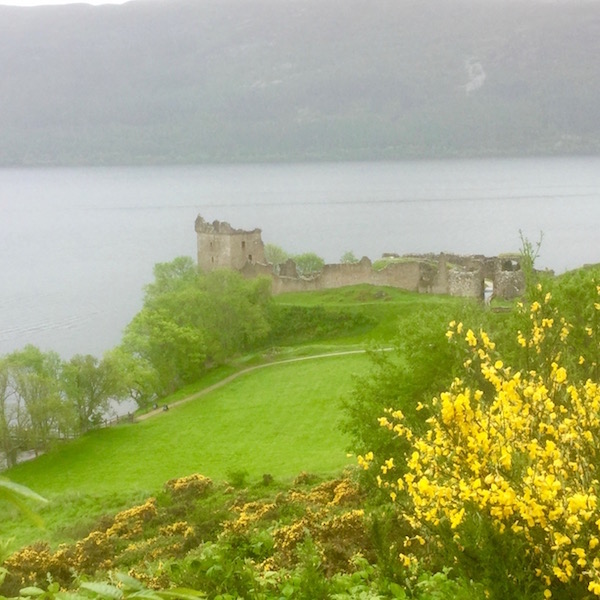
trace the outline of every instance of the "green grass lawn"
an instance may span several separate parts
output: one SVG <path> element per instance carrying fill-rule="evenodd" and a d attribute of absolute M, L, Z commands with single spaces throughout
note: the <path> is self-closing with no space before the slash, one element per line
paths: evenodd
<path fill-rule="evenodd" d="M 71 528 L 66 526 L 83 518 L 89 520 L 111 509 L 153 493 L 171 478 L 197 472 L 218 480 L 226 479 L 232 472 L 247 471 L 252 482 L 268 473 L 276 479 L 290 479 L 303 470 L 324 475 L 337 472 L 351 461 L 346 455 L 348 441 L 338 427 L 340 416 L 340 398 L 351 389 L 354 374 L 364 373 L 369 364 L 365 354 L 312 360 L 269 367 L 242 376 L 225 387 L 139 423 L 95 431 L 30 462 L 19 465 L 8 473 L 11 480 L 27 485 L 51 501 L 41 512 L 50 530 L 42 535 L 55 542 L 69 536 Z M 22 542 L 41 535 L 29 527 L 16 523 L 6 531 Z"/>
<path fill-rule="evenodd" d="M 273 299 L 277 304 L 311 307 L 323 307 L 334 310 L 340 309 L 353 313 L 363 313 L 372 319 L 371 325 L 353 330 L 326 341 L 330 344 L 344 345 L 364 345 L 370 343 L 387 344 L 400 334 L 403 320 L 414 318 L 415 314 L 422 314 L 435 307 L 445 307 L 459 311 L 462 307 L 475 303 L 473 299 L 427 294 L 420 294 L 386 286 L 375 286 L 364 284 L 360 285 L 312 292 L 293 292 L 277 296 Z"/>
<path fill-rule="evenodd" d="M 14 537 L 13 546 L 21 546 L 36 539 L 47 538 L 53 543 L 76 538 L 102 514 L 113 512 L 155 493 L 169 479 L 197 472 L 218 480 L 226 480 L 233 473 L 246 471 L 251 482 L 261 480 L 263 474 L 269 474 L 277 480 L 288 481 L 302 471 L 325 475 L 336 473 L 353 460 L 345 456 L 349 442 L 338 427 L 341 417 L 340 400 L 352 387 L 354 374 L 365 373 L 369 367 L 367 355 L 349 355 L 271 366 L 242 375 L 224 387 L 141 422 L 95 431 L 55 449 L 33 461 L 19 465 L 6 473 L 11 480 L 28 486 L 51 500 L 41 511 L 48 530 L 43 533 L 24 523 L 19 514 L 3 509 L 0 513 L 0 536 Z M 342 317 L 333 336 L 327 337 L 316 335 L 300 344 L 264 349 L 238 359 L 210 373 L 197 383 L 166 399 L 169 404 L 200 390 L 243 368 L 275 360 L 367 347 L 372 344 L 387 345 L 402 331 L 402 323 L 443 305 L 450 311 L 465 304 L 465 299 L 415 294 L 391 288 L 355 286 L 350 288 L 278 296 L 273 301 L 281 304 L 342 309 Z M 368 324 L 344 332 L 344 311 L 361 311 L 369 317 Z"/>

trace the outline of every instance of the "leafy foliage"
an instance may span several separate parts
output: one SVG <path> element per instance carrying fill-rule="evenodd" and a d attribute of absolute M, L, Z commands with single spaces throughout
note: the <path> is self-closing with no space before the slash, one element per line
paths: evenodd
<path fill-rule="evenodd" d="M 286 262 L 290 256 L 287 252 L 280 247 L 274 244 L 268 243 L 264 245 L 264 253 L 266 261 L 276 267 L 281 264 Z"/>
<path fill-rule="evenodd" d="M 90 355 L 76 355 L 62 365 L 61 380 L 62 386 L 67 401 L 75 410 L 77 417 L 77 428 L 79 432 L 84 432 L 98 425 L 108 410 L 110 400 L 124 396 L 126 392 L 118 365 L 108 354 L 104 359 L 100 360 Z"/>
<path fill-rule="evenodd" d="M 156 264 L 154 272 L 156 280 L 147 287 L 143 307 L 126 329 L 123 341 L 123 349 L 152 368 L 156 373 L 157 394 L 164 395 L 198 379 L 208 366 L 220 363 L 226 358 L 252 347 L 265 337 L 269 328 L 265 315 L 269 302 L 268 280 L 245 280 L 236 272 L 224 270 L 203 274 L 189 257 L 180 257 L 169 263 Z"/>
<path fill-rule="evenodd" d="M 325 264 L 324 259 L 313 252 L 302 253 L 293 257 L 299 275 L 308 277 L 316 274 L 322 270 Z"/>
<path fill-rule="evenodd" d="M 340 259 L 341 264 L 354 264 L 359 262 L 359 260 L 354 254 L 352 251 L 348 251 L 344 253 Z"/>
<path fill-rule="evenodd" d="M 448 343 L 444 335 L 449 321 L 457 307 L 449 305 L 427 307 L 426 311 L 412 314 L 398 322 L 399 335 L 395 338 L 392 352 L 383 352 L 377 349 L 370 354 L 372 366 L 369 373 L 356 379 L 352 393 L 344 402 L 345 417 L 343 427 L 351 436 L 351 450 L 358 453 L 374 452 L 378 457 L 388 456 L 391 450 L 389 438 L 378 424 L 378 419 L 389 406 L 401 406 L 411 424 L 419 429 L 422 419 L 417 409 L 424 402 L 444 389 L 461 367 L 460 357 Z"/>
<path fill-rule="evenodd" d="M 409 527 L 425 546 L 443 548 L 455 560 L 466 575 L 483 582 L 493 598 L 529 598 L 535 593 L 546 597 L 569 598 L 600 595 L 600 562 L 595 554 L 600 541 L 598 502 L 600 480 L 597 436 L 600 425 L 600 392 L 588 373 L 595 370 L 595 344 L 572 347 L 572 335 L 576 332 L 597 340 L 600 285 L 585 286 L 592 295 L 591 309 L 583 312 L 577 326 L 566 321 L 553 306 L 553 295 L 539 284 L 530 293 L 540 297 L 516 312 L 527 317 L 528 326 L 515 332 L 513 344 L 522 353 L 520 369 L 506 363 L 502 353 L 484 330 L 475 331 L 453 320 L 446 337 L 463 352 L 463 373 L 428 404 L 425 431 L 414 426 L 401 409 L 390 409 L 378 421 L 399 443 L 377 470 L 377 480 L 399 506 Z M 405 558 L 407 564 L 425 557 L 408 543 Z M 580 370 L 568 367 L 572 350 L 576 348 Z M 369 470 L 373 455 L 360 456 L 360 463 Z M 586 354 L 586 347 L 593 348 L 591 357 Z"/>

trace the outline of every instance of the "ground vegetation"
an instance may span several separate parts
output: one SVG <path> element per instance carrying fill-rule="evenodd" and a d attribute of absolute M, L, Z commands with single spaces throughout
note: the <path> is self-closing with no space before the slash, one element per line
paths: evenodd
<path fill-rule="evenodd" d="M 161 478 L 167 484 L 145 483 L 153 494 L 138 493 L 138 500 L 94 520 L 72 524 L 71 539 L 39 542 L 16 551 L 6 560 L 3 593 L 10 596 L 59 598 L 61 589 L 101 598 L 124 598 L 132 595 L 225 598 L 416 598 L 559 600 L 596 598 L 600 593 L 600 516 L 598 512 L 597 433 L 600 422 L 600 395 L 597 378 L 600 325 L 600 268 L 590 267 L 552 279 L 533 273 L 526 293 L 509 311 L 495 312 L 483 306 L 366 287 L 309 294 L 306 305 L 353 310 L 351 299 L 362 298 L 373 322 L 366 330 L 354 323 L 347 335 L 334 338 L 344 348 L 353 339 L 384 341 L 367 356 L 329 358 L 333 367 L 323 380 L 331 390 L 334 374 L 347 382 L 343 411 L 338 403 L 327 416 L 317 391 L 293 389 L 294 373 L 303 384 L 313 384 L 324 362 L 315 360 L 309 374 L 305 362 L 280 366 L 271 375 L 286 382 L 287 401 L 298 400 L 299 412 L 287 422 L 283 443 L 277 445 L 276 462 L 260 462 L 266 438 L 257 430 L 250 433 L 260 446 L 233 463 L 217 456 L 212 472 L 190 469 Z M 344 414 L 345 431 L 336 444 L 358 455 L 340 462 L 335 474 L 298 475 L 292 482 L 290 470 L 302 462 L 320 466 L 333 447 L 316 456 L 305 434 L 293 441 L 292 423 L 324 424 L 329 434 Z M 236 383 L 230 391 L 233 411 L 223 411 L 223 420 L 267 421 L 274 412 L 271 400 L 262 414 L 248 400 L 248 388 Z M 168 437 L 159 431 L 172 419 L 180 428 L 204 402 L 190 402 L 163 418 L 146 421 L 157 442 Z M 286 398 L 262 368 L 255 384 L 259 395 L 272 387 L 279 399 Z M 196 464 L 232 445 L 231 433 L 227 442 L 200 451 Z M 42 486 L 66 493 L 68 485 L 51 472 Z M 213 419 L 226 404 L 222 395 L 209 409 Z M 381 326 L 381 315 L 393 316 L 394 328 Z M 133 425 L 113 430 L 130 440 Z M 26 467 L 10 472 L 27 484 Z M 358 377 L 340 373 L 345 363 Z M 32 477 L 42 458 L 28 466 Z M 315 352 L 314 340 L 303 351 Z M 193 429 L 181 429 L 186 440 Z"/>

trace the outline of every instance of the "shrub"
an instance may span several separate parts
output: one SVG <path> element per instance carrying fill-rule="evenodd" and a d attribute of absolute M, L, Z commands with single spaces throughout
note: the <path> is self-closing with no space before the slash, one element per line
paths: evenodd
<path fill-rule="evenodd" d="M 273 304 L 269 311 L 269 323 L 271 330 L 268 340 L 270 344 L 302 343 L 307 341 L 324 339 L 355 334 L 360 331 L 365 331 L 375 326 L 376 320 L 364 310 L 358 309 L 334 309 L 321 306 L 304 306 Z"/>
<path fill-rule="evenodd" d="M 528 368 L 515 369 L 504 362 L 494 343 L 482 329 L 477 333 L 453 321 L 446 336 L 465 352 L 463 376 L 455 378 L 450 388 L 429 402 L 425 431 L 420 432 L 410 425 L 401 410 L 390 409 L 379 421 L 409 452 L 393 454 L 380 464 L 377 480 L 399 506 L 407 499 L 410 509 L 406 520 L 438 555 L 445 550 L 469 577 L 483 578 L 493 597 L 530 597 L 534 589 L 547 598 L 585 597 L 588 592 L 600 597 L 600 508 L 597 501 L 600 490 L 600 386 L 591 380 L 572 380 L 562 363 L 572 328 L 552 308 L 552 295 L 537 287 L 542 300 L 535 300 L 528 306 L 528 329 L 518 330 L 515 344 L 528 354 Z M 597 335 L 600 290 L 598 286 L 591 321 L 584 326 L 590 337 Z M 409 564 L 414 553 L 407 551 L 403 559 Z M 367 454 L 360 459 L 366 467 L 372 457 Z M 577 361 L 586 363 L 583 353 Z"/>
<path fill-rule="evenodd" d="M 322 271 L 325 263 L 323 259 L 313 252 L 308 252 L 293 257 L 299 275 L 304 276 L 312 276 Z"/>
<path fill-rule="evenodd" d="M 171 479 L 165 484 L 165 488 L 175 499 L 189 499 L 203 497 L 212 487 L 213 483 L 211 479 L 200 474 L 193 474 L 185 477 Z"/>

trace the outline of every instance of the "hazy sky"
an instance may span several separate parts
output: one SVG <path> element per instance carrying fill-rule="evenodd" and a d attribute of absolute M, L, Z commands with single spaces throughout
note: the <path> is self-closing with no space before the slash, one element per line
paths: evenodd
<path fill-rule="evenodd" d="M 103 4 L 122 4 L 129 0 L 0 0 L 0 5 L 25 6 L 30 6 L 53 5 L 62 4 L 83 3 L 96 5 Z"/>

